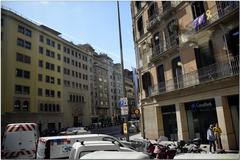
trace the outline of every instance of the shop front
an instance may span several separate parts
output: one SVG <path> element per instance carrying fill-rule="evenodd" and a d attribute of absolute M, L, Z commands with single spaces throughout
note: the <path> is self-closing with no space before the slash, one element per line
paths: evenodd
<path fill-rule="evenodd" d="M 185 103 L 186 114 L 187 116 L 188 128 L 189 138 L 191 139 L 196 138 L 200 138 L 202 139 L 202 143 L 208 143 L 207 138 L 207 130 L 209 127 L 209 125 L 217 122 L 217 117 L 215 100 L 213 99 L 209 99 L 205 100 L 197 101 Z"/>

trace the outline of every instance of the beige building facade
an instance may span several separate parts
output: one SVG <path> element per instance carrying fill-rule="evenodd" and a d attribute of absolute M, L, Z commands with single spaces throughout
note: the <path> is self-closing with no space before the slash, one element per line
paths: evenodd
<path fill-rule="evenodd" d="M 142 133 L 147 138 L 156 139 L 162 136 L 166 136 L 170 139 L 186 140 L 200 137 L 203 143 L 207 143 L 206 134 L 209 125 L 213 123 L 218 123 L 222 130 L 222 143 L 224 149 L 237 149 L 239 145 L 239 46 L 239 2 L 233 2 L 200 1 L 194 2 L 166 1 L 144 2 L 137 1 L 131 3 L 132 18 L 135 47 L 140 86 L 141 105 L 143 113 Z"/>

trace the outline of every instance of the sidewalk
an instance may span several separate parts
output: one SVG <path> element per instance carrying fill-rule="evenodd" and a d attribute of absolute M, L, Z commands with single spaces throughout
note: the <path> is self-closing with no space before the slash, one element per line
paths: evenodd
<path fill-rule="evenodd" d="M 143 139 L 142 135 L 141 137 L 141 132 L 138 133 L 133 135 L 130 135 L 129 138 L 130 140 L 139 139 Z M 206 153 L 209 153 L 209 149 L 210 145 L 208 144 L 201 144 L 201 148 L 206 151 L 208 152 Z M 239 153 L 239 151 L 237 150 L 225 150 L 226 153 Z M 154 140 L 149 140 L 153 143 L 156 143 L 156 141 Z M 220 151 L 218 148 L 217 151 Z"/>

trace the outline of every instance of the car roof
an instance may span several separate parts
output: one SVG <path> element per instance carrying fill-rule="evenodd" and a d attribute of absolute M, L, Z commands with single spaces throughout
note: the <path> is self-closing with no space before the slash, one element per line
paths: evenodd
<path fill-rule="evenodd" d="M 84 135 L 70 135 L 56 136 L 42 137 L 39 138 L 42 139 L 43 139 L 47 141 L 48 140 L 63 139 L 79 138 L 83 138 L 96 137 L 107 137 L 116 138 L 105 134 L 86 134 Z"/>
<path fill-rule="evenodd" d="M 116 151 L 96 151 L 92 153 L 89 153 L 81 157 L 80 159 L 149 159 L 149 156 L 141 152 L 132 152 Z"/>

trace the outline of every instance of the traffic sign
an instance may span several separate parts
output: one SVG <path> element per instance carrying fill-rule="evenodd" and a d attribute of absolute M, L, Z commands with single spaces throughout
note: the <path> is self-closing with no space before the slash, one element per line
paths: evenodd
<path fill-rule="evenodd" d="M 120 98 L 119 105 L 119 107 L 123 108 L 122 107 L 128 106 L 128 99 L 126 98 Z"/>
<path fill-rule="evenodd" d="M 128 107 L 121 107 L 121 115 L 128 115 Z"/>

